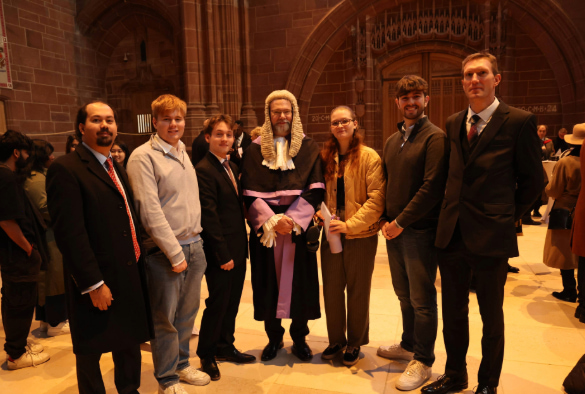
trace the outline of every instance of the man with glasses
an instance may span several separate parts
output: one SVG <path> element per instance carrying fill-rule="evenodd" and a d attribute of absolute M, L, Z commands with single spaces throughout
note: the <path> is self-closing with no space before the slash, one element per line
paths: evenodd
<path fill-rule="evenodd" d="M 309 331 L 308 320 L 320 318 L 318 271 L 316 254 L 307 250 L 307 231 L 311 226 L 316 207 L 323 201 L 324 185 L 318 145 L 311 139 L 304 136 L 296 98 L 287 90 L 272 92 L 265 101 L 265 118 L 260 141 L 255 140 L 244 155 L 241 168 L 244 200 L 252 229 L 249 240 L 254 298 L 254 319 L 264 322 L 269 341 L 261 356 L 262 361 L 268 361 L 275 358 L 278 350 L 284 346 L 283 341 L 284 329 L 281 324 L 281 318 L 291 318 L 290 334 L 293 340 L 292 352 L 303 361 L 309 361 L 312 357 L 311 350 L 304 340 Z"/>
<path fill-rule="evenodd" d="M 384 147 L 383 166 L 387 175 L 386 210 L 380 221 L 381 232 L 385 238 L 394 290 L 400 301 L 403 324 L 402 342 L 389 346 L 379 346 L 377 354 L 382 357 L 409 361 L 408 367 L 396 382 L 398 390 L 414 390 L 430 378 L 435 357 L 434 350 L 438 321 L 435 282 L 437 271 L 437 250 L 434 245 L 441 201 L 443 197 L 447 173 L 448 140 L 446 134 L 429 120 L 424 112 L 429 100 L 427 82 L 419 76 L 407 75 L 398 82 L 396 88 L 396 104 L 404 120 L 398 124 L 398 132 L 388 138 Z"/>

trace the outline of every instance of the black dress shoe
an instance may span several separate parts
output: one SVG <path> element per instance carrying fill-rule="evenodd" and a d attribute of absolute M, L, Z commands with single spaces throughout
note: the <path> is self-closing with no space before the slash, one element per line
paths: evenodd
<path fill-rule="evenodd" d="M 575 317 L 575 318 L 580 319 L 578 320 L 582 323 L 585 323 L 585 307 L 584 307 L 580 305 L 576 308 Z"/>
<path fill-rule="evenodd" d="M 356 364 L 359 360 L 359 357 L 360 347 L 350 347 L 348 346 L 344 354 L 343 359 L 343 364 L 347 366 L 351 366 Z"/>
<path fill-rule="evenodd" d="M 311 360 L 313 356 L 312 352 L 310 348 L 306 342 L 301 342 L 303 343 L 293 343 L 293 345 L 291 349 L 292 353 L 300 359 L 301 361 L 306 362 Z"/>
<path fill-rule="evenodd" d="M 552 295 L 556 298 L 563 301 L 575 303 L 577 299 L 577 295 L 576 291 L 572 292 L 565 290 L 561 291 L 563 292 L 553 292 Z"/>
<path fill-rule="evenodd" d="M 321 358 L 325 360 L 329 360 L 333 359 L 344 350 L 346 346 L 345 345 L 337 344 L 333 344 L 335 345 L 330 345 L 322 352 L 321 357 Z"/>
<path fill-rule="evenodd" d="M 284 344 L 282 340 L 279 342 L 269 342 L 264 349 L 261 356 L 261 360 L 264 361 L 269 361 L 273 359 L 277 356 L 277 352 L 284 347 Z"/>
<path fill-rule="evenodd" d="M 476 391 L 475 390 L 475 394 L 496 394 L 497 392 L 497 387 L 491 387 L 487 386 L 479 385 Z"/>
<path fill-rule="evenodd" d="M 530 220 L 526 219 L 527 220 L 522 219 L 522 224 L 529 225 L 533 225 L 537 226 L 541 225 L 541 223 L 533 220 L 531 218 Z"/>
<path fill-rule="evenodd" d="M 519 268 L 512 266 L 508 264 L 508 272 L 511 273 L 519 273 Z"/>
<path fill-rule="evenodd" d="M 221 375 L 218 367 L 216 362 L 214 358 L 204 358 L 200 360 L 201 362 L 201 370 L 209 375 L 212 381 L 216 381 L 220 379 Z"/>
<path fill-rule="evenodd" d="M 215 359 L 219 361 L 225 361 L 238 363 L 242 364 L 251 363 L 255 361 L 256 357 L 252 355 L 241 352 L 235 348 L 228 351 L 224 351 L 220 354 L 216 355 Z"/>
<path fill-rule="evenodd" d="M 463 379 L 455 379 L 446 375 L 440 375 L 436 381 L 426 386 L 421 389 L 421 393 L 426 394 L 445 394 L 451 391 L 460 391 L 466 389 L 468 386 L 468 382 L 467 378 Z"/>

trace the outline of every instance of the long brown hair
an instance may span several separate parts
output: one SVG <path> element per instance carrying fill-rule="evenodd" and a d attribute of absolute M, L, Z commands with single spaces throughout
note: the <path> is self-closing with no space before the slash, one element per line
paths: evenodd
<path fill-rule="evenodd" d="M 336 168 L 335 155 L 338 154 L 340 148 L 336 137 L 331 133 L 328 139 L 325 143 L 324 147 L 321 151 L 321 155 L 323 166 L 325 169 L 325 179 L 330 180 L 334 178 Z M 344 176 L 346 165 L 349 163 L 350 168 L 358 167 L 359 151 L 363 138 L 359 133 L 357 127 L 354 131 L 352 140 L 346 153 L 343 160 L 339 164 L 338 177 Z M 355 113 L 352 109 L 346 106 L 338 106 L 331 111 L 331 114 L 339 110 L 345 110 L 349 111 L 353 120 L 356 118 Z"/>

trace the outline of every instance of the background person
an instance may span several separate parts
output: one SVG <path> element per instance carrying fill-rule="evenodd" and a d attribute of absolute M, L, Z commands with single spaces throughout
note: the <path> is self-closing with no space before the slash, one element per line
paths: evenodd
<path fill-rule="evenodd" d="M 0 206 L 0 273 L 2 281 L 1 296 L 1 307 L 2 323 L 6 339 L 4 346 L 7 356 L 7 368 L 13 370 L 33 366 L 46 362 L 50 358 L 41 345 L 29 343 L 27 339 L 30 330 L 37 298 L 37 282 L 43 260 L 47 260 L 41 237 L 43 228 L 32 205 L 27 197 L 17 176 L 25 167 L 31 145 L 30 139 L 19 132 L 8 130 L 0 138 L 0 198 L 2 202 Z"/>
<path fill-rule="evenodd" d="M 126 143 L 118 138 L 117 137 L 112 146 L 111 150 L 111 154 L 113 159 L 120 164 L 125 168 L 127 167 L 127 163 L 130 156 L 130 151 Z"/>
<path fill-rule="evenodd" d="M 69 135 L 67 138 L 66 143 L 65 153 L 67 154 L 73 152 L 80 143 L 80 141 L 77 137 L 73 135 Z"/>
<path fill-rule="evenodd" d="M 32 204 L 38 209 L 41 214 L 47 229 L 45 234 L 48 248 L 48 260 L 46 270 L 42 270 L 40 276 L 38 284 L 38 302 L 36 310 L 36 318 L 41 321 L 40 330 L 51 337 L 61 335 L 70 334 L 69 323 L 67 319 L 63 265 L 62 255 L 57 246 L 47 205 L 46 182 L 46 172 L 54 160 L 52 143 L 42 140 L 33 140 L 31 152 L 26 171 L 28 175 L 24 184 L 24 188 Z"/>
<path fill-rule="evenodd" d="M 565 136 L 567 133 L 567 129 L 565 128 L 561 128 L 558 132 L 558 136 L 553 139 L 553 143 L 555 152 L 555 155 L 560 149 L 561 153 L 569 149 L 569 145 L 565 140 Z"/>
<path fill-rule="evenodd" d="M 569 146 L 573 148 L 568 155 L 560 159 L 554 168 L 553 175 L 545 190 L 548 196 L 555 199 L 548 226 L 554 221 L 556 214 L 554 210 L 561 209 L 572 212 L 576 205 L 581 186 L 580 155 L 581 146 L 585 137 L 568 134 L 565 139 Z M 548 267 L 560 269 L 561 273 L 563 288 L 562 292 L 553 292 L 552 295 L 559 300 L 570 302 L 576 302 L 577 294 L 575 275 L 575 270 L 578 265 L 578 258 L 571 252 L 571 229 L 552 229 L 548 228 L 546 236 L 543 257 L 544 262 Z"/>
<path fill-rule="evenodd" d="M 323 230 L 321 252 L 321 264 L 323 279 L 323 290 L 329 345 L 320 356 L 326 360 L 333 359 L 345 349 L 343 364 L 350 366 L 356 364 L 359 360 L 360 347 L 369 343 L 369 307 L 372 277 L 378 241 L 378 220 L 383 211 L 385 181 L 380 157 L 374 150 L 363 145 L 354 111 L 346 106 L 339 106 L 331 111 L 331 133 L 321 153 L 326 183 L 325 201 L 330 212 L 334 213 L 340 219 L 331 221 L 329 230 L 331 234 L 340 234 L 343 245 L 343 252 L 332 254 L 325 232 Z M 322 217 L 320 210 L 316 215 Z"/>

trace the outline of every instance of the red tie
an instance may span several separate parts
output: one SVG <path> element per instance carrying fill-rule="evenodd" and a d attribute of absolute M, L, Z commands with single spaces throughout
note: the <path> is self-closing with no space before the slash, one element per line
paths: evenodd
<path fill-rule="evenodd" d="M 110 177 L 116 186 L 121 195 L 123 196 L 125 203 L 127 214 L 129 218 L 130 226 L 132 234 L 132 238 L 136 259 L 137 263 L 140 257 L 140 248 L 138 243 L 136 234 L 134 224 L 131 213 L 126 196 L 115 174 L 113 166 L 112 159 L 108 157 L 107 161 L 108 169 L 107 171 Z"/>
<path fill-rule="evenodd" d="M 238 191 L 237 184 L 234 177 L 230 167 L 229 165 L 229 161 L 228 160 L 224 160 L 223 165 L 226 168 L 229 175 L 230 179 L 232 182 L 236 192 L 237 195 L 238 193 Z"/>
<path fill-rule="evenodd" d="M 467 136 L 468 140 L 470 144 L 474 142 L 474 141 L 478 135 L 477 130 L 477 123 L 480 118 L 478 114 L 472 116 L 470 120 L 471 126 Z"/>

